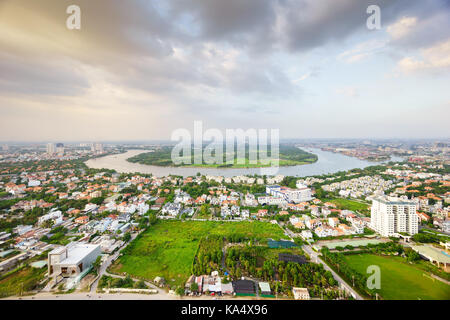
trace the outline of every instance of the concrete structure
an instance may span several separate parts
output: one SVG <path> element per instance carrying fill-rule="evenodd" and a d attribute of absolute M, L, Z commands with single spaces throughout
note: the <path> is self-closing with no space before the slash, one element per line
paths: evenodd
<path fill-rule="evenodd" d="M 40 225 L 49 220 L 53 220 L 55 226 L 56 225 L 61 224 L 63 221 L 63 216 L 61 211 L 57 210 L 51 210 L 49 213 L 42 216 L 38 218 L 38 224 Z"/>
<path fill-rule="evenodd" d="M 0 262 L 0 272 L 4 272 L 9 270 L 16 266 L 18 263 L 28 258 L 29 254 L 30 253 L 24 252 L 26 253 L 21 253 L 15 256 L 4 261 Z"/>
<path fill-rule="evenodd" d="M 292 290 L 294 297 L 297 300 L 310 300 L 310 296 L 307 288 L 301 288 L 293 287 Z"/>
<path fill-rule="evenodd" d="M 415 245 L 411 246 L 412 249 L 428 260 L 432 263 L 435 263 L 438 267 L 442 267 L 446 272 L 450 272 L 450 255 L 443 249 L 437 248 L 430 245 Z"/>
<path fill-rule="evenodd" d="M 66 277 L 73 277 L 78 275 L 85 270 L 88 269 L 101 253 L 101 249 L 100 245 L 96 245 L 73 242 L 66 246 L 54 249 L 48 255 L 48 273 L 50 277 L 55 277 L 59 276 Z"/>
<path fill-rule="evenodd" d="M 301 188 L 293 189 L 287 187 L 283 187 L 276 185 L 266 186 L 266 194 L 273 196 L 273 197 L 282 199 L 288 202 L 298 203 L 302 202 L 306 202 L 312 200 L 311 189 L 305 186 L 300 185 Z"/>
<path fill-rule="evenodd" d="M 372 202 L 371 213 L 371 228 L 386 237 L 393 236 L 398 236 L 399 233 L 406 233 L 412 235 L 418 233 L 418 228 L 419 218 L 416 212 L 416 205 L 413 201 L 405 200 L 383 196 L 374 198 Z"/>
<path fill-rule="evenodd" d="M 272 295 L 269 283 L 265 282 L 259 282 L 258 284 L 259 286 L 260 294 L 265 295 Z"/>
<path fill-rule="evenodd" d="M 52 155 L 56 152 L 56 148 L 54 143 L 48 143 L 46 149 L 47 147 L 47 154 Z"/>

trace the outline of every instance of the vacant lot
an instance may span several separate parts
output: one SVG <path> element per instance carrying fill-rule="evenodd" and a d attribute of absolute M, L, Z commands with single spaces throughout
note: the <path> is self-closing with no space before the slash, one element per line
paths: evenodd
<path fill-rule="evenodd" d="M 371 265 L 376 265 L 380 267 L 381 273 L 381 287 L 379 294 L 386 300 L 450 300 L 450 286 L 440 281 L 434 279 L 418 267 L 413 264 L 409 264 L 402 257 L 386 256 L 382 256 L 367 254 L 360 255 L 347 255 L 345 258 L 350 267 L 362 274 L 366 274 L 367 267 Z"/>
<path fill-rule="evenodd" d="M 263 239 L 272 238 L 278 240 L 285 237 L 280 227 L 269 223 L 255 221 L 247 222 L 179 221 L 159 221 L 156 225 L 152 226 L 126 248 L 122 257 L 112 266 L 111 271 L 116 272 L 126 272 L 132 275 L 152 280 L 157 276 L 162 276 L 171 284 L 181 285 L 189 277 L 200 239 L 209 234 L 215 234 L 227 237 L 233 235 L 242 235 L 246 237 Z"/>
<path fill-rule="evenodd" d="M 337 199 L 321 199 L 325 202 L 330 202 L 336 204 L 336 206 L 340 209 L 344 209 L 348 210 L 357 211 L 364 214 L 368 214 L 369 212 L 368 207 L 369 209 L 369 205 L 364 203 L 352 200 L 340 198 L 335 198 Z"/>
<path fill-rule="evenodd" d="M 24 267 L 12 272 L 3 275 L 0 279 L 0 299 L 8 296 L 17 295 L 33 290 L 44 277 L 44 275 L 47 269 L 43 268 Z"/>

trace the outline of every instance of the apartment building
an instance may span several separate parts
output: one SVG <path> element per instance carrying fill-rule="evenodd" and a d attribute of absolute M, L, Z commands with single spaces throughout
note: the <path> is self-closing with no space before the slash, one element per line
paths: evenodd
<path fill-rule="evenodd" d="M 287 187 L 283 187 L 276 185 L 266 186 L 266 194 L 273 196 L 271 197 L 282 199 L 288 202 L 298 203 L 305 202 L 312 200 L 311 189 L 303 185 L 297 185 L 301 188 L 293 189 Z"/>
<path fill-rule="evenodd" d="M 418 233 L 418 224 L 419 218 L 416 212 L 416 204 L 412 201 L 383 196 L 374 198 L 372 201 L 371 214 L 371 227 L 383 236 L 387 237 L 390 236 L 395 236 L 400 233 L 407 233 L 411 235 Z"/>

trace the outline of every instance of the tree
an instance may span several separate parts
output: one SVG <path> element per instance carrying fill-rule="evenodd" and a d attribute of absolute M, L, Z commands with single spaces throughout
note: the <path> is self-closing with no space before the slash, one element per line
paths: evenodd
<path fill-rule="evenodd" d="M 409 252 L 408 252 L 407 256 L 407 260 L 410 262 L 414 262 L 420 260 L 420 256 L 416 251 L 412 250 Z"/>
<path fill-rule="evenodd" d="M 183 288 L 181 287 L 177 287 L 175 291 L 176 294 L 180 296 L 183 296 L 185 292 Z"/>
<path fill-rule="evenodd" d="M 144 280 L 139 280 L 135 285 L 136 288 L 141 289 L 146 289 L 147 287 L 147 285 L 146 285 Z"/>
<path fill-rule="evenodd" d="M 193 292 L 197 292 L 199 288 L 197 283 L 195 282 L 193 282 L 190 287 L 190 290 Z"/>
<path fill-rule="evenodd" d="M 96 260 L 92 263 L 92 266 L 96 273 L 99 271 L 101 264 L 101 256 L 98 256 Z"/>
<path fill-rule="evenodd" d="M 126 243 L 127 242 L 131 239 L 131 234 L 128 232 L 124 234 L 123 239 Z"/>

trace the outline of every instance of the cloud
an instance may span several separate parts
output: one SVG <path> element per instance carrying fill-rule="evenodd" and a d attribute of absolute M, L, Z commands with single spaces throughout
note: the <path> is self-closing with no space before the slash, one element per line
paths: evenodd
<path fill-rule="evenodd" d="M 399 65 L 405 70 L 424 70 L 446 68 L 445 48 L 430 49 L 448 39 L 448 9 L 442 5 L 443 0 L 425 0 L 413 3 L 409 0 L 190 0 L 135 0 L 131 2 L 120 0 L 0 0 L 0 93 L 2 113 L 0 135 L 4 136 L 21 123 L 17 109 L 29 116 L 24 134 L 34 138 L 46 126 L 46 138 L 55 122 L 54 132 L 74 137 L 82 131 L 88 136 L 95 136 L 97 122 L 99 136 L 129 137 L 145 132 L 162 135 L 197 114 L 213 123 L 223 123 L 224 119 L 240 119 L 241 123 L 247 121 L 256 127 L 258 123 L 271 123 L 273 113 L 292 119 L 307 108 L 303 92 L 305 86 L 308 92 L 317 92 L 333 88 L 336 77 L 361 76 L 354 73 L 341 73 L 352 68 L 349 64 L 358 62 L 358 68 L 369 62 L 377 62 L 375 53 L 388 51 L 400 61 Z M 368 31 L 366 25 L 368 4 L 378 4 L 381 8 L 383 26 L 387 26 L 386 31 Z M 80 5 L 82 16 L 81 30 L 67 30 L 66 25 L 66 7 L 73 4 Z M 397 25 L 403 17 L 416 17 L 415 25 L 402 33 Z M 335 91 L 344 98 L 358 96 L 357 88 L 345 87 Z M 305 80 L 318 76 L 317 65 L 321 74 L 312 85 Z M 242 118 L 240 112 L 256 115 L 251 119 Z M 91 119 L 84 124 L 83 118 Z"/>
<path fill-rule="evenodd" d="M 390 37 L 389 44 L 393 47 L 409 50 L 413 50 L 419 48 L 429 47 L 450 38 L 450 2 L 443 0 L 425 0 L 411 3 L 407 10 L 393 22 L 387 26 L 386 31 Z"/>
<path fill-rule="evenodd" d="M 287 0 L 281 2 L 285 9 L 285 27 L 285 35 L 284 40 L 289 49 L 295 51 L 312 49 L 330 42 L 336 43 L 347 38 L 356 33 L 363 33 L 367 32 L 366 21 L 368 17 L 366 10 L 369 5 L 377 4 L 381 8 L 383 23 L 388 23 L 402 11 L 407 1 L 401 0 L 388 1 L 352 0 L 319 1 L 311 0 Z"/>
<path fill-rule="evenodd" d="M 356 87 L 347 86 L 345 87 L 336 88 L 335 93 L 348 97 L 354 98 L 360 96 Z"/>
<path fill-rule="evenodd" d="M 415 17 L 402 17 L 401 19 L 387 27 L 387 32 L 391 35 L 392 39 L 397 40 L 406 36 L 409 35 L 417 24 L 417 18 Z"/>
<path fill-rule="evenodd" d="M 378 40 L 370 40 L 358 44 L 349 50 L 347 50 L 338 55 L 337 60 L 343 61 L 347 63 L 351 63 L 358 62 L 363 60 L 384 49 L 387 43 L 386 41 Z"/>
<path fill-rule="evenodd" d="M 420 57 L 406 57 L 398 62 L 398 67 L 401 72 L 406 73 L 411 73 L 419 71 L 446 72 L 450 67 L 450 40 L 448 40 L 429 48 L 423 49 L 421 51 Z"/>

